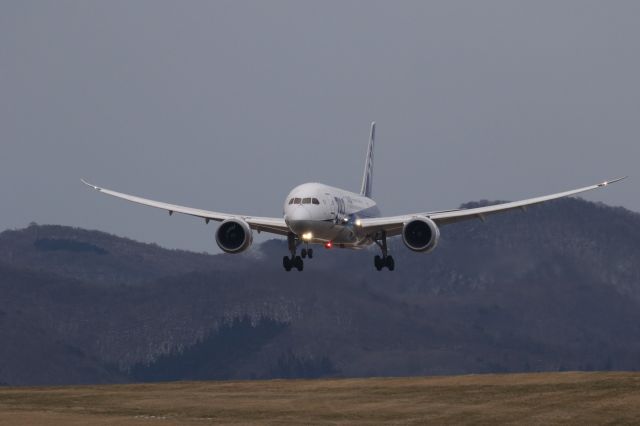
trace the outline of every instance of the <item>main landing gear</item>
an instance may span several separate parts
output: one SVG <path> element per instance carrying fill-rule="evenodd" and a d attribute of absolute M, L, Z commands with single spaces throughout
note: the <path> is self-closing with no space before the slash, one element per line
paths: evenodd
<path fill-rule="evenodd" d="M 294 256 L 291 258 L 287 256 L 283 256 L 283 265 L 286 271 L 291 271 L 292 268 L 296 268 L 298 271 L 302 271 L 304 267 L 304 263 L 301 257 L 299 256 Z"/>
<path fill-rule="evenodd" d="M 291 271 L 292 268 L 296 268 L 298 271 L 302 271 L 304 267 L 303 259 L 307 257 L 310 259 L 313 258 L 313 248 L 302 248 L 300 257 L 296 255 L 296 251 L 299 241 L 294 234 L 288 234 L 288 244 L 291 256 L 283 256 L 283 266 L 286 271 Z"/>
<path fill-rule="evenodd" d="M 382 251 L 382 257 L 377 254 L 374 258 L 374 263 L 376 270 L 381 271 L 385 266 L 389 271 L 393 271 L 395 268 L 395 262 L 392 256 L 388 254 L 386 235 L 386 232 L 383 231 L 380 238 L 375 240 L 375 243 L 379 246 Z"/>

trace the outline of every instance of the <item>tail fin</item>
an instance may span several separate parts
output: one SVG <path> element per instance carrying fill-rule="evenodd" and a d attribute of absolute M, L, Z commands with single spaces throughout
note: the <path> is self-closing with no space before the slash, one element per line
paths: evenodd
<path fill-rule="evenodd" d="M 366 158 L 362 183 L 360 194 L 367 197 L 371 197 L 372 193 L 372 183 L 374 151 L 375 133 L 375 122 L 371 122 L 371 130 L 369 143 Z"/>

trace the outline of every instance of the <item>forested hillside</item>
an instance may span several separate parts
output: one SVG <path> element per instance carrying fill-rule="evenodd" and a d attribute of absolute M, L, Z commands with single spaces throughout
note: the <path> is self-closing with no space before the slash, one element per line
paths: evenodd
<path fill-rule="evenodd" d="M 375 271 L 372 259 L 376 251 L 317 250 L 313 260 L 307 260 L 304 272 L 284 272 L 280 261 L 287 252 L 284 240 L 270 240 L 240 255 L 208 255 L 166 249 L 98 232 L 59 226 L 36 226 L 0 233 L 0 384 L 35 384 L 90 383 L 195 379 L 449 374 L 462 373 L 612 369 L 640 370 L 640 215 L 626 210 L 569 198 L 517 212 L 490 217 L 487 222 L 473 221 L 442 227 L 440 246 L 431 254 L 410 253 L 397 238 L 391 241 L 397 271 Z"/>

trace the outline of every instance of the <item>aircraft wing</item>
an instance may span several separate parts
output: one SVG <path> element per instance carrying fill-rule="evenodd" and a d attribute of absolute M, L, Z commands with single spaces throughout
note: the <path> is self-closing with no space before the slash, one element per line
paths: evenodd
<path fill-rule="evenodd" d="M 474 218 L 484 220 L 487 215 L 517 209 L 524 210 L 528 206 L 556 199 L 574 195 L 584 192 L 604 187 L 608 185 L 625 179 L 627 177 L 623 177 L 603 182 L 598 184 L 563 192 L 518 201 L 476 208 L 431 212 L 424 212 L 390 217 L 372 218 L 360 219 L 360 226 L 366 230 L 373 232 L 386 231 L 388 237 L 400 234 L 405 223 L 413 219 L 421 217 L 428 217 L 434 221 L 437 225 L 444 225 Z"/>
<path fill-rule="evenodd" d="M 290 232 L 283 218 L 259 217 L 224 213 L 193 208 L 152 200 L 99 187 L 89 183 L 81 178 L 82 183 L 102 193 L 126 200 L 131 202 L 161 209 L 168 211 L 170 215 L 175 212 L 189 215 L 205 219 L 207 224 L 210 220 L 221 222 L 227 219 L 235 218 L 244 220 L 251 228 L 260 232 L 267 232 L 286 236 Z"/>

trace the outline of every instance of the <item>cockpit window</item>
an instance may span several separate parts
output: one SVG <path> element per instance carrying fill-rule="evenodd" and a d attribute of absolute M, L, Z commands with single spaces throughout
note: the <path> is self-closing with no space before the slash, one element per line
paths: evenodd
<path fill-rule="evenodd" d="M 291 198 L 288 203 L 289 204 L 291 205 L 292 203 L 293 205 L 294 199 L 295 198 Z"/>
<path fill-rule="evenodd" d="M 299 204 L 301 203 L 301 199 L 299 198 L 294 198 L 294 199 L 293 203 L 295 204 Z"/>
<path fill-rule="evenodd" d="M 319 205 L 320 204 L 318 199 L 316 198 L 312 198 L 312 203 L 316 205 Z"/>
<path fill-rule="evenodd" d="M 302 201 L 303 204 L 310 204 L 311 202 L 311 198 L 304 198 Z"/>

